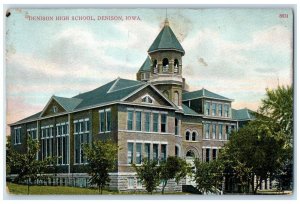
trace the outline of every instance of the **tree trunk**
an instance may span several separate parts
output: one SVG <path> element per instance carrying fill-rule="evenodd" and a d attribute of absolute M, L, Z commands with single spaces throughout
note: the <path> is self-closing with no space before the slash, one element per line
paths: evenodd
<path fill-rule="evenodd" d="M 101 187 L 101 196 L 103 193 L 103 187 Z"/>
<path fill-rule="evenodd" d="M 164 194 L 164 191 L 167 184 L 167 182 L 166 180 L 162 188 L 162 194 Z"/>
<path fill-rule="evenodd" d="M 261 180 L 260 178 L 259 182 L 256 187 L 253 193 L 256 194 L 257 194 L 258 187 L 261 185 Z"/>
<path fill-rule="evenodd" d="M 29 196 L 29 192 L 30 188 L 29 190 L 30 186 L 29 179 L 27 181 L 27 193 Z"/>

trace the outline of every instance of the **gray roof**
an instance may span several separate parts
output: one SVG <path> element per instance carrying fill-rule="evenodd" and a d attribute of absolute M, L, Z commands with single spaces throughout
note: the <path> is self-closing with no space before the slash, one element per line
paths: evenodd
<path fill-rule="evenodd" d="M 237 120 L 251 120 L 255 119 L 255 112 L 246 108 L 242 109 L 238 109 L 240 110 L 232 109 L 232 119 Z"/>
<path fill-rule="evenodd" d="M 182 103 L 182 107 L 183 109 L 184 115 L 196 115 L 200 116 L 200 114 L 196 112 L 187 106 L 183 104 Z"/>
<path fill-rule="evenodd" d="M 73 111 L 82 101 L 82 99 L 74 98 L 67 98 L 63 97 L 53 96 L 54 99 L 67 111 Z"/>
<path fill-rule="evenodd" d="M 185 52 L 178 40 L 177 38 L 168 24 L 167 19 L 166 22 L 163 28 L 158 35 L 148 50 L 149 53 L 161 50 L 175 50 L 183 53 L 184 54 Z"/>
<path fill-rule="evenodd" d="M 138 72 L 149 72 L 151 69 L 151 60 L 148 55 L 147 57 L 143 64 L 140 68 Z"/>
<path fill-rule="evenodd" d="M 207 90 L 203 88 L 203 89 L 191 92 L 186 92 L 182 94 L 182 99 L 183 101 L 199 98 L 212 98 L 222 100 L 231 101 L 233 100 L 226 97 L 220 95 Z"/>

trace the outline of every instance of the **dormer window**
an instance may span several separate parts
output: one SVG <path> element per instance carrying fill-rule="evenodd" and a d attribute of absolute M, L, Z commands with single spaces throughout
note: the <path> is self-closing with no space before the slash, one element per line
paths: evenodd
<path fill-rule="evenodd" d="M 53 106 L 53 113 L 57 113 L 58 109 L 57 106 Z"/>
<path fill-rule="evenodd" d="M 143 103 L 151 103 L 152 104 L 154 100 L 155 99 L 153 99 L 148 95 L 147 95 L 143 97 L 142 100 Z"/>

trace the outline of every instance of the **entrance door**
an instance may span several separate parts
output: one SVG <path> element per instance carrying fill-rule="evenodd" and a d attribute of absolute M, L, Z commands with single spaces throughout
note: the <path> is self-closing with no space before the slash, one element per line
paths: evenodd
<path fill-rule="evenodd" d="M 195 166 L 194 165 L 195 153 L 191 150 L 189 150 L 186 155 L 186 162 L 191 165 L 193 170 L 194 170 Z M 196 182 L 194 181 L 193 180 L 193 175 L 191 176 L 187 176 L 186 179 L 186 185 L 191 185 L 196 186 Z"/>

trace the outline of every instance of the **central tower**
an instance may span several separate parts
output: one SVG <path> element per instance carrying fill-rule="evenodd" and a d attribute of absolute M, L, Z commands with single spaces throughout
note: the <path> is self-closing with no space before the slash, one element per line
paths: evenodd
<path fill-rule="evenodd" d="M 144 63 L 137 74 L 137 79 L 150 82 L 158 88 L 166 97 L 170 99 L 173 103 L 181 108 L 182 94 L 183 85 L 182 70 L 182 56 L 184 56 L 185 52 L 172 30 L 169 25 L 168 19 L 165 19 L 164 26 L 148 50 L 148 56 Z"/>

